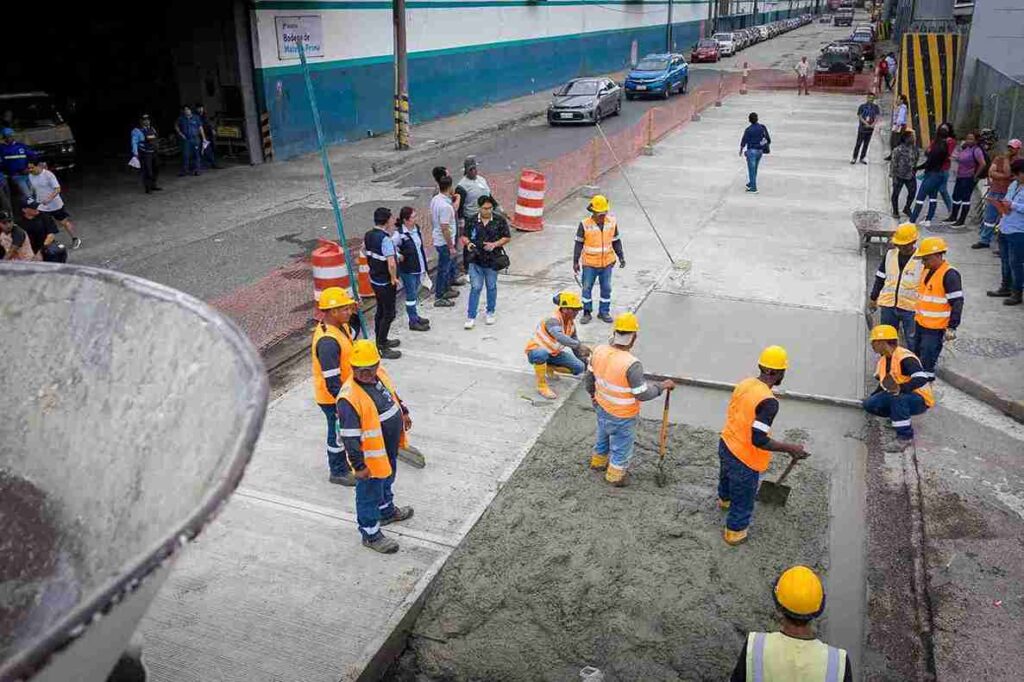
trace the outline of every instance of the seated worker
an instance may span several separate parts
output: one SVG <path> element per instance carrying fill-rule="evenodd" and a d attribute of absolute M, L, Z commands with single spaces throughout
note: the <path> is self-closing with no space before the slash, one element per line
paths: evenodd
<path fill-rule="evenodd" d="M 912 443 L 913 435 L 911 417 L 923 413 L 936 403 L 929 382 L 929 377 L 917 356 L 907 349 L 898 345 L 898 334 L 896 328 L 890 325 L 878 325 L 873 328 L 870 335 L 871 348 L 880 356 L 875 375 L 879 382 L 879 386 L 872 395 L 863 401 L 863 407 L 870 414 L 889 418 L 896 433 L 896 441 L 885 445 L 886 452 L 902 452 Z"/>
<path fill-rule="evenodd" d="M 555 371 L 577 375 L 582 374 L 586 368 L 584 361 L 590 354 L 590 349 L 579 341 L 576 331 L 575 320 L 583 306 L 579 295 L 573 292 L 565 291 L 553 296 L 553 302 L 558 306 L 553 313 L 544 317 L 540 322 L 525 349 L 529 362 L 534 366 L 537 390 L 540 395 L 548 399 L 557 398 L 556 394 L 549 388 L 547 380 L 549 376 L 555 377 Z"/>

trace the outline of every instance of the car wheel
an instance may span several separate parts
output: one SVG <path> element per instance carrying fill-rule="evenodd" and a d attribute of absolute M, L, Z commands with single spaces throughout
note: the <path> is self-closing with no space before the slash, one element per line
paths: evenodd
<path fill-rule="evenodd" d="M 634 100 L 635 98 L 636 97 L 632 94 L 628 93 L 626 95 L 626 99 L 630 101 Z"/>
<path fill-rule="evenodd" d="M 616 106 L 614 110 L 612 115 L 616 116 L 620 115 L 622 106 L 622 100 L 620 97 L 617 101 Z"/>
<path fill-rule="evenodd" d="M 662 99 L 667 100 L 670 98 L 671 94 L 671 86 L 667 84 L 662 94 Z"/>

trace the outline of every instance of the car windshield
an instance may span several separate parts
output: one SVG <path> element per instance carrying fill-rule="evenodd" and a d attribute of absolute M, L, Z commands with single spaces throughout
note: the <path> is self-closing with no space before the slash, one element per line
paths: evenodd
<path fill-rule="evenodd" d="M 855 33 L 852 39 L 855 42 L 872 42 L 872 37 L 870 33 Z"/>
<path fill-rule="evenodd" d="M 662 59 L 643 59 L 636 65 L 636 70 L 643 71 L 662 71 L 668 67 L 668 60 Z"/>
<path fill-rule="evenodd" d="M 825 63 L 830 64 L 840 63 L 848 61 L 850 58 L 849 52 L 845 50 L 829 50 L 822 53 L 819 60 Z"/>
<path fill-rule="evenodd" d="M 2 126 L 22 130 L 40 127 L 56 126 L 64 122 L 48 96 L 27 96 L 0 99 L 0 112 L 2 112 Z"/>
<path fill-rule="evenodd" d="M 702 40 L 698 43 L 697 47 L 702 48 L 712 48 L 717 47 L 716 41 L 712 40 Z"/>
<path fill-rule="evenodd" d="M 573 95 L 592 95 L 598 93 L 598 85 L 597 81 L 574 81 L 567 84 L 558 94 L 566 96 Z"/>
<path fill-rule="evenodd" d="M 731 42 L 733 39 L 733 35 L 728 33 L 721 33 L 713 35 L 716 41 L 720 41 Z"/>

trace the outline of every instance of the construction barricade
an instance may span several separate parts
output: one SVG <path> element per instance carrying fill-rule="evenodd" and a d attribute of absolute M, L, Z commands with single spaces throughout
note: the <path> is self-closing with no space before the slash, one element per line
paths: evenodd
<path fill-rule="evenodd" d="M 370 281 L 368 260 L 365 251 L 361 249 L 357 259 L 358 271 L 357 276 L 358 290 L 360 297 L 375 297 L 375 293 L 373 289 Z"/>
<path fill-rule="evenodd" d="M 535 232 L 543 229 L 543 212 L 546 181 L 544 174 L 531 169 L 524 169 L 520 174 L 513 225 L 517 230 Z"/>

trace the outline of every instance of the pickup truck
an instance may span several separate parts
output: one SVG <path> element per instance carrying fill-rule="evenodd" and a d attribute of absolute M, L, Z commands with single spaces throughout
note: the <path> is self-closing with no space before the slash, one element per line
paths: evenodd
<path fill-rule="evenodd" d="M 38 91 L 19 93 L 0 93 L 0 128 L 13 128 L 17 140 L 26 144 L 39 154 L 51 170 L 65 170 L 74 168 L 76 161 L 76 142 L 70 126 L 66 123 L 49 94 Z"/>

